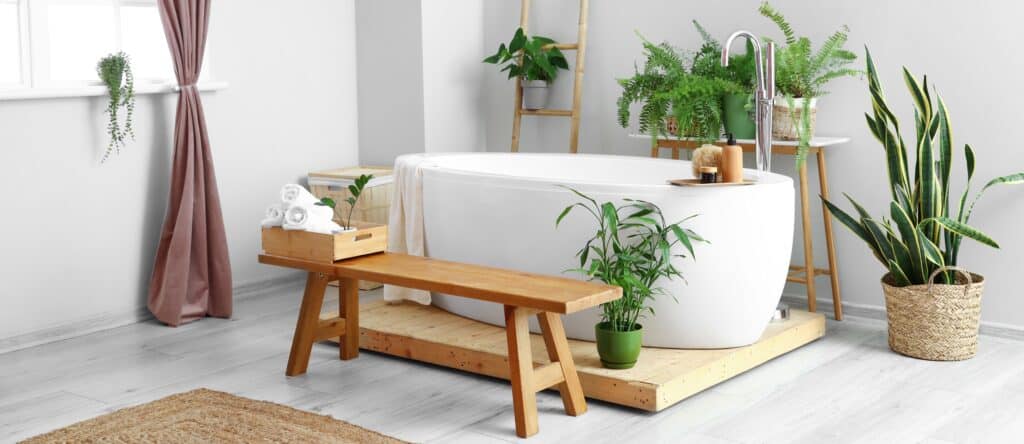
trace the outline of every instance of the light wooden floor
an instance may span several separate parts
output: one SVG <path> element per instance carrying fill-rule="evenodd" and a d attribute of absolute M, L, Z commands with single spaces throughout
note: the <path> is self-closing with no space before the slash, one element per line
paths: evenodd
<path fill-rule="evenodd" d="M 148 322 L 0 355 L 0 442 L 14 441 L 118 409 L 198 387 L 206 387 L 322 413 L 410 441 L 456 443 L 515 441 L 510 389 L 505 382 L 365 352 L 355 361 L 339 362 L 336 348 L 318 344 L 307 375 L 289 379 L 283 375 L 301 287 L 240 300 L 233 321 L 208 319 L 175 329 Z M 574 419 L 563 414 L 560 398 L 550 393 L 539 394 L 540 433 L 528 442 L 586 443 L 661 442 L 901 442 L 1021 442 L 1024 436 L 1024 342 L 983 336 L 979 357 L 963 363 L 934 363 L 904 358 L 888 351 L 882 322 L 854 319 L 830 324 L 826 337 L 655 415 L 592 401 L 589 413 Z"/>

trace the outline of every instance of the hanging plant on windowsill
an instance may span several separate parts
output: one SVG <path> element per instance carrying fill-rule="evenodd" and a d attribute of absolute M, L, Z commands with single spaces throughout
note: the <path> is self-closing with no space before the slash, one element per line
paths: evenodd
<path fill-rule="evenodd" d="M 97 64 L 97 74 L 108 90 L 109 96 L 109 102 L 106 110 L 109 120 L 107 128 L 110 140 L 101 161 L 105 162 L 113 152 L 119 153 L 121 148 L 125 146 L 127 138 L 135 139 L 132 123 L 135 102 L 134 79 L 131 69 L 129 57 L 123 51 L 103 57 Z M 125 118 L 122 127 L 118 114 L 121 107 L 125 109 Z"/>

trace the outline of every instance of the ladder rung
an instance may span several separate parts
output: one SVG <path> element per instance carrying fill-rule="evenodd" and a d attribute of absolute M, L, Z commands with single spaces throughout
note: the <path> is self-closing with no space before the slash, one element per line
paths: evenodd
<path fill-rule="evenodd" d="M 531 110 L 523 109 L 521 112 L 522 115 L 552 116 L 572 116 L 573 113 L 572 110 L 563 110 L 545 109 Z"/>
<path fill-rule="evenodd" d="M 578 43 L 555 43 L 553 44 L 549 44 L 542 47 L 544 49 L 556 48 L 562 50 L 578 50 Z"/>

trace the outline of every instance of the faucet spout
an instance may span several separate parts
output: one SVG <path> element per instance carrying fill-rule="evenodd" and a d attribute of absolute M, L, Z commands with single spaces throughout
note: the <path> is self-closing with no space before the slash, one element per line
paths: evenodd
<path fill-rule="evenodd" d="M 754 94 L 755 102 L 755 123 L 756 127 L 755 146 L 755 155 L 758 171 L 770 171 L 771 167 L 772 123 L 772 117 L 774 102 L 774 97 L 776 93 L 774 60 L 775 46 L 774 42 L 768 42 L 763 52 L 760 41 L 753 33 L 740 29 L 729 36 L 722 48 L 721 64 L 725 67 L 729 66 L 730 49 L 734 41 L 740 37 L 744 37 L 751 43 L 754 50 L 756 82 Z"/>

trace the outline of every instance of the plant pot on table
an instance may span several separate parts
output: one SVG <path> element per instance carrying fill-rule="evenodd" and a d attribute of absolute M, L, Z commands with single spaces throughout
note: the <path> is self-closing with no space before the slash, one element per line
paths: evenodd
<path fill-rule="evenodd" d="M 724 117 L 723 122 L 726 133 L 732 133 L 736 139 L 755 139 L 756 127 L 752 114 L 753 110 L 748 110 L 747 106 L 750 101 L 749 95 L 745 94 L 725 94 L 723 98 Z"/>
<path fill-rule="evenodd" d="M 532 81 L 522 80 L 523 98 L 523 108 L 529 110 L 537 110 L 547 108 L 550 92 L 549 84 L 545 81 L 541 80 L 534 80 Z"/>
<path fill-rule="evenodd" d="M 773 139 L 782 140 L 799 140 L 799 127 L 804 112 L 809 112 L 809 138 L 814 138 L 816 119 L 816 98 L 809 99 L 805 111 L 805 99 L 801 98 L 793 98 L 793 105 L 792 109 L 788 100 L 784 97 L 777 97 L 774 102 L 772 121 L 773 128 L 772 133 Z"/>
<path fill-rule="evenodd" d="M 984 287 L 984 278 L 980 275 L 949 267 L 943 267 L 934 272 L 926 285 L 895 286 L 895 281 L 889 273 L 881 281 L 885 297 L 888 322 L 888 342 L 891 349 L 897 353 L 916 358 L 935 361 L 955 361 L 969 359 L 976 354 L 979 329 L 981 300 Z M 954 284 L 939 284 L 933 282 L 943 272 L 956 273 Z"/>
<path fill-rule="evenodd" d="M 636 324 L 634 329 L 629 331 L 619 331 L 613 330 L 609 322 L 602 322 L 595 325 L 596 344 L 602 365 L 606 368 L 613 369 L 626 369 L 631 368 L 636 364 L 641 350 L 642 336 L 643 331 L 641 324 Z"/>

